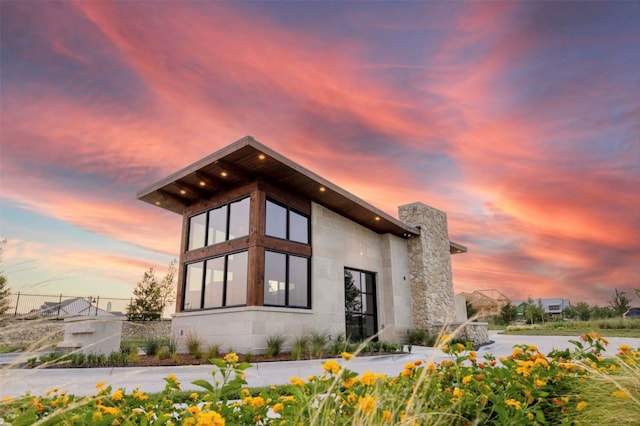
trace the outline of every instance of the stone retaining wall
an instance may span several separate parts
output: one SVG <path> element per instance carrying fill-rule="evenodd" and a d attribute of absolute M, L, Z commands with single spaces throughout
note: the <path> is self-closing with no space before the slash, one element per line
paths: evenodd
<path fill-rule="evenodd" d="M 465 339 L 465 340 L 474 342 L 475 345 L 481 345 L 489 342 L 488 327 L 488 323 L 484 322 L 477 322 L 455 323 L 444 324 L 437 324 L 431 325 L 428 331 L 430 335 L 438 336 L 441 333 L 454 335 L 455 338 Z"/>
<path fill-rule="evenodd" d="M 26 345 L 28 346 L 35 345 L 42 347 L 63 341 L 65 321 L 47 320 L 6 320 L 0 323 L 0 345 Z M 127 340 L 136 339 L 143 340 L 149 337 L 169 338 L 171 334 L 171 320 L 166 320 L 161 322 L 123 322 L 122 335 L 122 340 Z"/>

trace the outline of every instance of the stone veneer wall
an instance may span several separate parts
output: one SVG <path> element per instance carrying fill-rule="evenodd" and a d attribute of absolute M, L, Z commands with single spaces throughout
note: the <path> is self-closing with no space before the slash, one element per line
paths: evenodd
<path fill-rule="evenodd" d="M 410 238 L 408 242 L 410 281 L 412 297 L 411 309 L 413 317 L 413 328 L 427 330 L 432 323 L 446 323 L 455 321 L 455 310 L 451 266 L 450 242 L 448 234 L 447 218 L 445 213 L 419 202 L 398 207 L 400 220 L 415 227 L 420 227 L 420 236 Z"/>

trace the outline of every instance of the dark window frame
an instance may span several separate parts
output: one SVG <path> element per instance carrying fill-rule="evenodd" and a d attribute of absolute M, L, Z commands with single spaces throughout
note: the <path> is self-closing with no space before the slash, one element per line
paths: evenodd
<path fill-rule="evenodd" d="M 376 272 L 359 269 L 345 266 L 344 269 L 345 276 L 348 271 L 361 274 L 360 281 L 360 290 L 359 294 L 360 302 L 360 311 L 347 311 L 345 306 L 345 323 L 346 321 L 346 317 L 349 313 L 360 315 L 364 317 L 372 317 L 374 326 L 373 335 L 376 336 L 373 340 L 377 342 L 377 333 L 379 332 L 378 317 L 378 273 Z M 362 299 L 366 299 L 366 295 L 371 295 L 373 300 L 373 314 L 364 313 L 362 309 Z M 362 275 L 368 275 L 372 277 L 372 292 L 363 291 L 363 286 Z M 363 336 L 367 338 L 372 336 Z"/>
<path fill-rule="evenodd" d="M 184 295 L 186 290 L 188 269 L 189 265 L 203 262 L 200 290 L 200 307 L 193 309 L 185 309 L 185 299 L 183 295 L 181 303 L 181 312 L 187 312 L 238 307 L 247 306 L 246 299 L 244 304 L 234 305 L 226 305 L 227 299 L 227 285 L 228 265 L 229 261 L 228 257 L 240 253 L 247 253 L 247 257 L 249 254 L 248 248 L 216 256 L 199 259 L 185 264 L 184 266 L 182 290 Z M 205 285 L 207 266 L 207 261 L 215 259 L 219 259 L 224 257 L 224 269 L 222 289 L 222 306 L 212 307 L 204 307 L 205 299 Z M 249 279 L 248 272 L 249 266 L 247 262 L 247 281 L 245 291 L 247 290 L 249 283 Z"/>
<path fill-rule="evenodd" d="M 276 239 L 289 241 L 300 244 L 311 246 L 311 216 L 285 203 L 279 201 L 267 195 L 265 202 L 265 236 Z M 285 233 L 286 237 L 282 238 L 277 236 L 269 235 L 266 228 L 267 218 L 267 204 L 270 202 L 285 209 L 286 213 Z M 291 211 L 303 217 L 307 220 L 307 241 L 306 243 L 291 239 Z"/>
<path fill-rule="evenodd" d="M 222 204 L 211 207 L 193 214 L 188 217 L 184 251 L 186 252 L 199 249 L 210 246 L 223 243 L 229 241 L 233 241 L 229 238 L 230 224 L 231 204 L 245 200 L 245 199 L 249 199 L 249 210 L 247 228 L 247 234 L 236 237 L 233 240 L 244 237 L 250 234 L 251 218 L 251 194 L 247 194 L 240 197 Z M 222 207 L 226 208 L 225 231 L 225 240 L 217 243 L 210 244 L 208 240 L 209 238 L 209 228 L 210 212 L 217 209 L 222 208 Z M 189 249 L 189 246 L 191 238 L 190 232 L 191 232 L 191 219 L 205 213 L 204 240 L 204 246 Z"/>
<path fill-rule="evenodd" d="M 265 249 L 265 275 L 263 281 L 263 289 L 262 287 L 263 295 L 266 291 L 266 253 L 269 252 L 285 255 L 285 301 L 284 305 L 263 303 L 263 306 L 274 307 L 279 307 L 297 309 L 312 309 L 311 284 L 311 258 L 306 256 L 280 251 L 268 249 Z M 290 265 L 290 257 L 292 256 L 307 260 L 307 306 L 293 305 L 289 305 Z"/>

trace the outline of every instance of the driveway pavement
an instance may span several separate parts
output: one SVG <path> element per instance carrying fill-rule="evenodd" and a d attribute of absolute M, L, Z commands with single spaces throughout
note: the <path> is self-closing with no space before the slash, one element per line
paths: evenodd
<path fill-rule="evenodd" d="M 95 384 L 102 381 L 112 385 L 114 389 L 122 387 L 129 391 L 136 387 L 146 392 L 157 392 L 165 388 L 163 378 L 170 374 L 175 374 L 184 390 L 199 389 L 190 382 L 199 379 L 211 379 L 211 365 L 198 366 L 91 368 L 78 369 L 74 368 L 60 369 L 0 369 L 0 398 L 7 396 L 17 397 L 30 391 L 32 395 L 42 395 L 54 387 L 58 387 L 76 395 L 92 395 L 96 393 Z M 285 384 L 293 376 L 305 379 L 310 375 L 322 375 L 321 360 L 299 361 L 256 363 L 246 371 L 248 386 L 252 387 Z M 348 368 L 361 374 L 366 371 L 395 375 L 400 373 L 405 363 L 417 359 L 439 361 L 447 357 L 442 352 L 431 348 L 414 346 L 411 354 L 406 354 L 355 358 L 348 362 L 342 361 Z M 577 340 L 579 337 L 555 336 L 523 336 L 501 335 L 490 331 L 491 344 L 481 347 L 478 351 L 478 359 L 489 353 L 495 356 L 505 356 L 511 353 L 514 345 L 523 343 L 537 346 L 541 352 L 546 354 L 553 349 L 573 348 L 569 340 Z M 614 355 L 620 345 L 626 344 L 632 347 L 640 347 L 640 338 L 608 338 L 610 343 L 608 352 L 604 355 Z"/>

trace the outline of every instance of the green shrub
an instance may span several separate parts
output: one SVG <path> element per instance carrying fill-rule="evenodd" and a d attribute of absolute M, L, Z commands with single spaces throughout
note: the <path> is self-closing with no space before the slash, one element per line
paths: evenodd
<path fill-rule="evenodd" d="M 208 347 L 206 354 L 206 359 L 209 360 L 213 358 L 217 358 L 219 356 L 220 352 L 220 346 L 217 344 L 211 343 Z"/>
<path fill-rule="evenodd" d="M 279 355 L 286 340 L 283 336 L 279 335 L 273 335 L 267 337 L 266 342 L 267 347 L 266 350 L 266 356 L 271 357 Z"/>
<path fill-rule="evenodd" d="M 292 344 L 291 355 L 292 360 L 298 360 L 302 359 L 307 352 L 308 348 L 308 338 L 305 336 L 300 336 L 295 338 Z"/>
<path fill-rule="evenodd" d="M 161 346 L 161 340 L 156 337 L 150 337 L 146 339 L 145 338 L 143 345 L 143 351 L 144 349 L 146 355 L 151 356 L 155 356 L 160 348 Z"/>
<path fill-rule="evenodd" d="M 198 358 L 201 356 L 203 343 L 202 339 L 195 332 L 189 331 L 186 335 L 185 339 L 185 343 L 187 350 L 190 355 Z"/>
<path fill-rule="evenodd" d="M 168 359 L 171 355 L 171 353 L 169 349 L 165 347 L 163 347 L 159 349 L 157 353 L 157 358 L 160 360 Z"/>
<path fill-rule="evenodd" d="M 324 357 L 325 349 L 329 341 L 329 336 L 327 332 L 319 332 L 315 331 L 317 332 L 312 332 L 309 339 L 311 347 L 311 353 L 313 357 L 319 358 Z"/>

